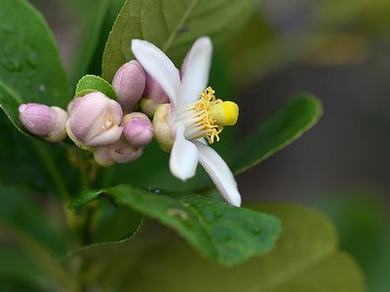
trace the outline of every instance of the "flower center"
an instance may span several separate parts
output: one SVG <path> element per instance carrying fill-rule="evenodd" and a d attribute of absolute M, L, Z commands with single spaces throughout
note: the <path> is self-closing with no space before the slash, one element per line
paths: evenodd
<path fill-rule="evenodd" d="M 179 112 L 175 120 L 184 124 L 186 128 L 185 133 L 186 138 L 191 139 L 205 137 L 210 144 L 220 140 L 219 135 L 222 131 L 224 126 L 233 126 L 237 122 L 239 111 L 238 105 L 236 103 L 229 101 L 223 101 L 215 97 L 215 92 L 210 86 L 201 93 L 199 100 L 194 103 L 184 106 Z"/>

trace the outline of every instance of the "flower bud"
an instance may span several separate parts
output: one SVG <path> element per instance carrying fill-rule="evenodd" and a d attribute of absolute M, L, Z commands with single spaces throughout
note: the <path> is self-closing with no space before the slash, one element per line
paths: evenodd
<path fill-rule="evenodd" d="M 111 157 L 109 153 L 109 147 L 111 146 L 104 146 L 102 147 L 96 148 L 94 151 L 94 158 L 97 163 L 102 166 L 107 167 L 113 165 L 115 162 Z"/>
<path fill-rule="evenodd" d="M 154 114 L 157 109 L 161 104 L 151 99 L 147 98 L 143 98 L 140 103 L 140 107 L 143 113 L 152 118 L 154 115 Z"/>
<path fill-rule="evenodd" d="M 112 145 L 97 148 L 94 152 L 94 157 L 97 163 L 103 166 L 110 166 L 116 163 L 126 163 L 137 160 L 143 154 L 143 149 L 139 147 L 133 147 L 124 141 L 121 140 L 116 143 Z"/>
<path fill-rule="evenodd" d="M 168 97 L 158 82 L 155 81 L 151 76 L 147 75 L 146 76 L 146 83 L 145 88 L 144 97 L 152 100 L 160 104 L 168 103 L 169 102 L 169 98 Z"/>
<path fill-rule="evenodd" d="M 168 103 L 169 99 L 162 88 L 161 87 L 151 76 L 147 75 L 146 76 L 146 84 L 145 88 L 144 97 L 141 101 L 140 105 L 143 112 L 147 114 L 148 116 L 152 117 L 157 109 L 161 104 Z"/>
<path fill-rule="evenodd" d="M 118 101 L 122 106 L 125 112 L 131 112 L 140 99 L 141 99 L 145 89 L 145 73 L 143 69 L 140 64 L 136 60 L 132 60 L 121 67 L 116 73 L 113 79 L 112 84 L 115 91 L 117 95 Z"/>
<path fill-rule="evenodd" d="M 80 148 L 87 149 L 91 147 L 96 147 L 109 145 L 115 143 L 120 139 L 123 129 L 120 125 L 123 116 L 123 112 L 120 105 L 115 101 L 109 98 L 100 92 L 94 92 L 75 99 L 70 107 L 70 116 L 66 125 L 66 130 L 69 136 Z"/>
<path fill-rule="evenodd" d="M 19 106 L 19 118 L 24 127 L 31 133 L 38 136 L 42 137 L 50 142 L 59 142 L 63 140 L 66 136 L 65 126 L 68 116 L 66 112 L 60 108 L 56 107 L 50 107 L 42 104 L 32 103 L 27 104 L 23 104 Z"/>
<path fill-rule="evenodd" d="M 148 145 L 151 141 L 153 137 L 153 127 L 151 122 L 147 116 L 142 113 L 135 112 L 129 114 L 124 117 L 122 122 L 123 132 L 123 136 L 130 145 L 138 147 L 142 147 Z"/>
<path fill-rule="evenodd" d="M 161 104 L 157 109 L 154 115 L 153 122 L 154 131 L 154 135 L 160 146 L 164 151 L 168 151 L 171 149 L 174 142 L 174 137 L 171 130 L 171 126 L 169 122 L 171 113 L 171 104 Z"/>
<path fill-rule="evenodd" d="M 52 130 L 48 135 L 46 139 L 47 141 L 55 143 L 58 142 L 62 141 L 67 136 L 65 127 L 68 119 L 69 117 L 66 111 L 58 107 L 54 106 L 53 105 L 52 109 L 55 113 L 55 122 L 54 126 Z"/>

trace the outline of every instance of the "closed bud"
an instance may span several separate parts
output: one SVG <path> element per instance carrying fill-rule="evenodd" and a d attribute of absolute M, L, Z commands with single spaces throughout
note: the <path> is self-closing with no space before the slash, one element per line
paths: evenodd
<path fill-rule="evenodd" d="M 123 112 L 120 105 L 115 101 L 109 98 L 100 92 L 94 92 L 75 99 L 69 109 L 70 116 L 66 125 L 66 130 L 69 136 L 80 148 L 87 149 L 95 147 L 110 145 L 118 141 L 122 134 L 123 129 L 120 125 L 123 116 Z"/>
<path fill-rule="evenodd" d="M 121 140 L 111 145 L 97 148 L 94 152 L 94 157 L 97 163 L 103 166 L 110 166 L 116 163 L 126 163 L 131 162 L 136 160 L 141 156 L 143 152 L 143 148 L 138 147 L 134 147 L 130 145 L 124 141 Z"/>
<path fill-rule="evenodd" d="M 113 165 L 115 162 L 111 157 L 109 153 L 109 147 L 111 146 L 104 146 L 102 147 L 96 148 L 94 151 L 94 158 L 97 163 L 102 166 L 107 167 Z"/>
<path fill-rule="evenodd" d="M 147 75 L 146 78 L 146 84 L 145 88 L 144 97 L 152 100 L 160 104 L 168 103 L 169 102 L 169 98 L 168 97 L 162 88 L 151 76 Z"/>
<path fill-rule="evenodd" d="M 162 104 L 148 98 L 143 98 L 140 103 L 140 107 L 143 113 L 152 118 L 153 118 L 154 114 L 159 106 Z"/>
<path fill-rule="evenodd" d="M 170 118 L 171 112 L 171 104 L 164 104 L 159 106 L 154 115 L 153 122 L 154 131 L 154 135 L 161 148 L 165 151 L 169 151 L 172 147 L 174 142 L 174 137 L 171 130 L 172 128 L 170 123 L 171 117 Z"/>
<path fill-rule="evenodd" d="M 19 118 L 22 124 L 28 132 L 41 137 L 45 139 L 50 142 L 59 142 L 63 140 L 66 136 L 65 126 L 67 121 L 68 117 L 67 113 L 62 109 L 58 107 L 50 107 L 46 105 L 34 103 L 30 103 L 28 104 L 23 104 L 19 106 Z"/>
<path fill-rule="evenodd" d="M 125 112 L 131 112 L 142 97 L 145 89 L 145 73 L 143 69 L 140 64 L 136 60 L 132 60 L 121 67 L 116 73 L 113 79 L 112 84 L 117 96 L 119 102 L 122 106 Z"/>
<path fill-rule="evenodd" d="M 141 101 L 140 105 L 143 112 L 149 116 L 149 117 L 153 117 L 154 114 L 157 109 L 160 105 L 165 103 L 169 103 L 169 99 L 162 88 L 161 87 L 153 78 L 148 75 L 146 77 L 146 84 L 145 88 L 144 97 Z"/>
<path fill-rule="evenodd" d="M 152 123 L 146 115 L 142 113 L 135 112 L 129 114 L 124 117 L 122 122 L 123 132 L 123 136 L 130 145 L 138 147 L 142 147 L 148 145 L 152 140 L 154 132 Z"/>

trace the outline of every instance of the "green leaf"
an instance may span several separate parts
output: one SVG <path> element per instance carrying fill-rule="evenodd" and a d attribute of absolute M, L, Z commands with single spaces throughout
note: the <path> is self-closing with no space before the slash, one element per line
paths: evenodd
<path fill-rule="evenodd" d="M 182 61 L 186 52 L 197 37 L 206 35 L 211 36 L 215 44 L 219 45 L 241 27 L 254 10 L 255 0 L 216 0 L 212 1 L 204 0 L 171 0 L 167 1 L 159 0 L 127 0 L 116 21 L 109 37 L 103 57 L 103 77 L 107 80 L 111 80 L 118 68 L 133 57 L 130 50 L 130 43 L 132 39 L 139 38 L 152 42 L 162 49 L 178 64 Z"/>
<path fill-rule="evenodd" d="M 330 193 L 325 196 L 325 201 L 321 200 L 319 207 L 323 209 L 333 220 L 340 231 L 340 243 L 343 248 L 356 258 L 361 265 L 366 276 L 367 288 L 368 291 L 384 292 L 388 290 L 389 279 L 388 272 L 390 269 L 390 227 L 388 223 L 388 205 L 385 198 L 374 192 L 360 190 L 356 191 Z"/>
<path fill-rule="evenodd" d="M 47 210 L 44 209 L 36 204 L 31 198 L 32 193 L 22 188 L 10 187 L 0 185 L 0 201 L 2 202 L 0 205 L 0 222 L 24 232 L 26 234 L 45 245 L 53 252 L 59 255 L 63 255 L 66 253 L 65 240 L 63 232 L 60 227 L 53 224 L 53 219 L 46 214 Z"/>
<path fill-rule="evenodd" d="M 98 264 L 106 266 L 97 277 L 102 284 L 111 287 L 116 284 L 119 290 L 128 291 L 150 291 L 171 292 L 184 290 L 189 292 L 202 291 L 209 292 L 216 291 L 235 292 L 240 291 L 273 292 L 283 292 L 288 291 L 311 292 L 316 291 L 327 292 L 364 291 L 364 285 L 363 276 L 359 267 L 350 256 L 338 250 L 336 232 L 333 226 L 325 216 L 313 210 L 286 204 L 262 204 L 254 207 L 257 211 L 274 213 L 281 219 L 283 226 L 282 234 L 275 247 L 271 252 L 261 257 L 252 259 L 240 265 L 228 268 L 219 266 L 195 253 L 180 241 L 172 237 L 162 237 L 158 234 L 153 234 L 157 243 L 151 244 L 151 238 L 138 242 L 138 248 L 142 247 L 142 257 L 135 257 L 134 253 L 140 253 L 139 249 L 134 249 L 138 237 L 115 253 L 113 249 L 97 249 L 91 256 L 110 254 Z M 137 277 L 129 278 L 128 274 L 137 270 Z"/>
<path fill-rule="evenodd" d="M 67 288 L 71 291 L 75 291 L 76 284 L 71 274 L 67 270 L 63 264 L 60 258 L 57 257 L 49 250 L 42 244 L 26 234 L 17 229 L 12 226 L 0 222 L 0 229 L 7 239 L 14 247 L 18 246 L 22 251 L 27 253 L 36 264 L 38 266 L 53 280 L 58 284 L 65 288 Z"/>
<path fill-rule="evenodd" d="M 3 246 L 0 245 L 0 282 L 2 285 L 5 279 L 19 281 L 28 281 L 30 285 L 37 282 L 42 281 L 47 276 L 33 258 L 31 258 L 29 254 L 19 248 Z M 0 285 L 0 291 L 5 291 L 1 287 Z"/>
<path fill-rule="evenodd" d="M 231 166 L 235 173 L 241 173 L 261 162 L 270 156 L 288 145 L 300 137 L 304 133 L 317 123 L 322 113 L 322 107 L 320 101 L 314 97 L 307 95 L 303 95 L 292 100 L 285 106 L 274 114 L 262 124 L 259 127 L 254 133 L 250 134 L 243 144 L 238 147 L 239 151 L 232 162 Z"/>
<path fill-rule="evenodd" d="M 88 192 L 82 195 L 72 206 L 77 206 L 88 201 L 102 193 L 106 194 L 118 205 L 127 207 L 159 221 L 161 223 L 175 230 L 204 255 L 214 259 L 220 263 L 227 266 L 237 264 L 253 256 L 263 254 L 271 250 L 280 232 L 279 221 L 273 216 L 241 208 L 236 208 L 228 205 L 223 202 L 195 194 L 189 195 L 178 195 L 170 196 L 158 193 L 153 193 L 126 185 L 121 185 L 98 192 Z"/>
<path fill-rule="evenodd" d="M 20 103 L 25 102 L 37 102 L 65 107 L 69 99 L 70 94 L 66 76 L 61 64 L 57 48 L 52 35 L 41 15 L 29 4 L 23 0 L 1 0 L 0 18 L 2 23 L 0 26 L 0 40 L 1 44 L 0 49 L 1 62 L 0 67 L 0 106 L 15 125 L 19 125 L 17 108 Z M 22 18 L 23 24 L 20 23 Z"/>
<path fill-rule="evenodd" d="M 107 96 L 113 99 L 116 99 L 116 95 L 114 91 L 112 86 L 107 81 L 102 78 L 98 76 L 92 75 L 87 75 L 82 78 L 79 81 L 77 85 L 76 90 L 75 96 L 82 96 L 92 92 L 99 91 L 103 93 Z"/>

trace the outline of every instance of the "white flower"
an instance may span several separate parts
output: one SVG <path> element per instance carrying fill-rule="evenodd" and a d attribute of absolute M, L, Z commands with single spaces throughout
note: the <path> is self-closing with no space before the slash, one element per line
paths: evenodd
<path fill-rule="evenodd" d="M 197 40 L 186 57 L 182 67 L 181 74 L 170 59 L 159 49 L 148 41 L 138 40 L 132 40 L 132 51 L 138 61 L 144 69 L 163 89 L 170 99 L 170 105 L 165 104 L 155 113 L 154 122 L 156 138 L 167 149 L 171 148 L 170 163 L 170 169 L 173 175 L 184 181 L 194 176 L 199 162 L 210 176 L 219 191 L 226 201 L 235 206 L 241 206 L 241 199 L 234 176 L 222 158 L 206 142 L 206 138 L 210 144 L 219 139 L 219 134 L 222 130 L 223 126 L 234 125 L 238 117 L 238 107 L 234 102 L 218 100 L 214 95 L 214 91 L 207 86 L 212 52 L 212 45 L 209 37 L 202 37 Z"/>

